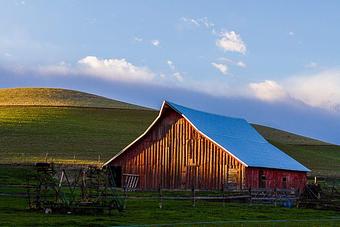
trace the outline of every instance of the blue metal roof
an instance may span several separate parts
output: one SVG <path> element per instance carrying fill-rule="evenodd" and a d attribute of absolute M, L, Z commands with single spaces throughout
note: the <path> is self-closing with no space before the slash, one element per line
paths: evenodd
<path fill-rule="evenodd" d="M 199 131 L 225 149 L 246 165 L 250 167 L 255 167 L 270 168 L 299 171 L 311 171 L 291 157 L 268 142 L 244 119 L 228 117 L 204 112 L 192 109 L 173 103 L 166 101 L 167 104 L 190 121 Z"/>

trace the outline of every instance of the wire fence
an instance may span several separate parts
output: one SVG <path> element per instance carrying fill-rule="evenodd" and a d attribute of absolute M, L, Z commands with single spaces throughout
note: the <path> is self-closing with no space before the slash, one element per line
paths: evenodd
<path fill-rule="evenodd" d="M 183 209 L 190 210 L 194 213 L 203 210 L 202 215 L 213 216 L 214 212 L 229 212 L 229 209 L 233 209 L 233 207 L 228 205 L 227 198 L 234 195 L 233 194 L 219 191 L 200 191 L 184 190 L 180 191 L 164 190 L 148 192 L 135 191 L 127 192 L 120 188 L 120 192 L 116 194 L 125 200 L 125 209 L 138 211 L 140 209 L 153 210 L 151 211 L 160 213 L 164 211 L 166 213 L 170 211 L 173 212 L 178 208 Z M 177 227 L 182 226 L 219 226 L 252 227 L 271 227 L 278 226 L 289 227 L 293 226 L 310 227 L 319 227 L 323 226 L 327 227 L 340 226 L 340 219 L 338 215 L 336 218 L 320 219 L 296 219 L 260 220 L 228 220 L 218 221 L 214 220 L 210 221 L 182 222 L 179 220 L 175 220 L 171 223 L 151 224 L 153 223 L 142 225 L 121 225 L 130 227 L 141 226 L 149 226 L 154 227 L 173 226 Z M 9 185 L 0 184 L 0 196 L 9 197 L 24 198 L 26 195 L 26 189 L 24 186 L 24 182 L 21 184 L 7 184 Z M 254 207 L 246 209 L 257 209 L 257 207 L 254 203 Z M 276 212 L 274 207 L 270 212 Z M 156 219 L 154 223 L 158 223 Z"/>

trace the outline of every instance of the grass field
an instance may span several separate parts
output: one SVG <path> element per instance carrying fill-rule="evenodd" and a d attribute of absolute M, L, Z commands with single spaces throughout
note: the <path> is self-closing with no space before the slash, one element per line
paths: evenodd
<path fill-rule="evenodd" d="M 318 145 L 316 146 L 323 145 L 332 145 L 330 144 L 325 142 L 295 134 L 291 133 L 281 130 L 273 128 L 255 124 L 253 124 L 253 127 L 264 137 L 268 140 L 270 141 L 274 141 L 282 144 L 297 145 Z"/>
<path fill-rule="evenodd" d="M 128 200 L 127 209 L 120 213 L 115 211 L 110 215 L 79 215 L 45 214 L 37 212 L 31 212 L 23 208 L 27 205 L 25 199 L 19 198 L 2 198 L 0 204 L 0 225 L 5 226 L 104 226 L 127 225 L 144 225 L 148 226 L 152 224 L 159 227 L 159 224 L 167 224 L 166 226 L 234 226 L 302 226 L 308 227 L 317 226 L 340 226 L 340 214 L 330 211 L 319 211 L 307 209 L 283 208 L 273 207 L 269 205 L 253 205 L 229 203 L 224 207 L 215 202 L 198 202 L 197 207 L 193 208 L 190 202 L 167 202 L 165 207 L 161 209 L 157 208 L 158 201 L 138 201 Z M 267 220 L 284 220 L 284 222 L 270 222 Z"/>
<path fill-rule="evenodd" d="M 27 162 L 32 162 L 45 160 L 66 163 L 94 164 L 102 162 L 110 158 L 133 140 L 144 131 L 156 116 L 157 112 L 137 106 L 84 93 L 75 91 L 55 89 L 0 89 L 0 163 Z M 27 200 L 23 197 L 12 197 L 10 193 L 24 193 L 23 185 L 26 174 L 30 172 L 30 168 L 26 166 L 8 165 L 0 165 L 0 226 L 76 226 L 145 225 L 160 224 L 182 226 L 309 226 L 340 226 L 340 212 L 293 208 L 289 209 L 264 205 L 226 203 L 224 207 L 218 202 L 198 201 L 194 208 L 191 201 L 165 201 L 161 210 L 158 206 L 159 200 L 145 200 L 127 199 L 127 209 L 121 213 L 115 212 L 111 215 L 80 215 L 44 214 L 27 210 Z M 312 174 L 340 176 L 340 147 L 275 129 L 262 126 L 255 125 L 256 129 L 268 140 L 313 170 Z M 17 185 L 13 187 L 6 188 L 5 185 Z"/>
<path fill-rule="evenodd" d="M 0 89 L 0 163 L 23 162 L 27 161 L 31 162 L 45 160 L 67 163 L 97 163 L 102 162 L 110 158 L 133 140 L 144 131 L 156 116 L 157 112 L 134 105 L 76 91 L 57 89 L 42 88 L 26 89 Z M 340 146 L 332 145 L 316 140 L 260 125 L 254 125 L 257 130 L 269 141 L 313 170 L 312 174 L 340 176 Z"/>
<path fill-rule="evenodd" d="M 31 158 L 37 156 L 45 156 L 46 152 L 51 157 L 59 157 L 67 159 L 72 159 L 74 155 L 81 159 L 91 159 L 97 160 L 99 154 L 103 160 L 109 158 L 137 137 L 154 118 L 157 113 L 144 110 L 114 109 L 82 108 L 52 107 L 31 107 L 0 107 L 0 153 L 3 158 L 7 156 L 10 158 Z"/>
<path fill-rule="evenodd" d="M 0 106 L 62 106 L 85 107 L 109 108 L 128 109 L 149 109 L 140 106 L 127 103 L 83 92 L 71 90 L 64 89 L 50 88 L 10 88 L 6 89 L 0 89 Z"/>
<path fill-rule="evenodd" d="M 44 159 L 47 153 L 48 160 L 53 160 L 58 162 L 73 163 L 74 159 L 82 163 L 89 163 L 107 160 L 132 141 L 144 131 L 157 115 L 157 112 L 153 111 L 133 109 L 116 109 L 68 107 L 6 106 L 8 107 L 0 107 L 0 163 L 5 163 L 29 161 L 40 161 Z M 286 132 L 280 141 L 277 130 L 273 133 L 268 133 L 271 129 L 266 130 L 263 126 L 259 131 L 263 133 L 270 142 L 298 160 L 314 171 L 313 174 L 320 175 L 340 175 L 340 146 L 329 145 L 302 137 L 295 136 Z M 290 144 L 288 138 L 292 138 Z M 297 141 L 301 141 L 300 145 Z"/>
<path fill-rule="evenodd" d="M 312 175 L 321 176 L 331 176 L 340 177 L 340 147 L 335 145 L 309 145 L 301 144 L 303 145 L 295 144 L 283 144 L 275 141 L 271 141 L 272 145 L 273 144 L 305 165 L 312 170 Z"/>
<path fill-rule="evenodd" d="M 333 211 L 325 211 L 319 210 L 275 207 L 270 205 L 232 203 L 226 203 L 224 207 L 221 202 L 214 202 L 200 201 L 196 202 L 196 207 L 193 207 L 191 201 L 164 201 L 162 210 L 159 207 L 159 200 L 144 200 L 128 199 L 126 209 L 122 212 L 115 211 L 110 215 L 74 215 L 52 214 L 44 214 L 40 212 L 35 212 L 27 210 L 27 200 L 23 197 L 0 196 L 0 226 L 58 226 L 62 225 L 69 226 L 103 226 L 126 225 L 144 225 L 149 226 L 152 224 L 164 224 L 180 226 L 277 226 L 304 226 L 308 227 L 319 226 L 340 226 L 340 213 Z M 23 180 L 26 174 L 30 172 L 31 168 L 20 166 L 8 166 L 0 165 L 0 193 L 6 192 L 1 186 L 10 184 L 19 186 L 16 192 L 24 192 Z"/>

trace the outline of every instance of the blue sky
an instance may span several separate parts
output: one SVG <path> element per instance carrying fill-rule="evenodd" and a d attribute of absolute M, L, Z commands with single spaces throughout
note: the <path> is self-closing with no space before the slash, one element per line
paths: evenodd
<path fill-rule="evenodd" d="M 69 88 L 90 92 L 122 100 L 158 108 L 164 98 L 175 102 L 213 112 L 247 118 L 250 121 L 276 127 L 340 144 L 340 44 L 339 13 L 340 5 L 338 1 L 153 1 L 60 1 L 2 0 L 0 4 L 0 87 L 38 87 L 43 86 Z"/>

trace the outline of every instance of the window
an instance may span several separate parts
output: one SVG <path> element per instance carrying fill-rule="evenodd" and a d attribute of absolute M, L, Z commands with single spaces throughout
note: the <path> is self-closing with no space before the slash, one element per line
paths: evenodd
<path fill-rule="evenodd" d="M 284 177 L 282 179 L 282 188 L 285 189 L 287 188 L 287 179 L 288 178 Z"/>
<path fill-rule="evenodd" d="M 266 177 L 263 170 L 260 170 L 259 173 L 259 188 L 266 188 Z"/>

